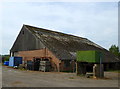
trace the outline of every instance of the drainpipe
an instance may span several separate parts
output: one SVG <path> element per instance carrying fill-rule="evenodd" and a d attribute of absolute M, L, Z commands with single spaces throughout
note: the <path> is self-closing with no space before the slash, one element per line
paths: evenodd
<path fill-rule="evenodd" d="M 102 76 L 103 71 L 102 64 L 102 60 L 101 56 L 102 56 L 100 52 L 100 79 Z"/>

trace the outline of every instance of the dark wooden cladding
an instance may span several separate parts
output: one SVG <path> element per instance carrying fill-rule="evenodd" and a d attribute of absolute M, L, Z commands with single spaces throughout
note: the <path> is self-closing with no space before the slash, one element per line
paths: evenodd
<path fill-rule="evenodd" d="M 23 27 L 20 32 L 15 42 L 14 43 L 14 44 L 11 49 L 10 51 L 12 52 L 23 51 L 34 50 L 38 49 L 45 48 L 45 47 L 38 38 L 35 37 L 32 33 L 33 32 L 31 32 L 23 26 Z"/>

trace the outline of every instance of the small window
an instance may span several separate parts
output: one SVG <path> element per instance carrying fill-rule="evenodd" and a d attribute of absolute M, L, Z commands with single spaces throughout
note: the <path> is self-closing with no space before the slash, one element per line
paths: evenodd
<path fill-rule="evenodd" d="M 22 34 L 24 34 L 24 31 L 22 31 Z"/>

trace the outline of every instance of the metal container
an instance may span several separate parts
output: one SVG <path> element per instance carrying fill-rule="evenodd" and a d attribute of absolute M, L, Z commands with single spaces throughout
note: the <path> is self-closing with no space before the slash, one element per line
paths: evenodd
<path fill-rule="evenodd" d="M 13 67 L 14 66 L 19 66 L 19 64 L 22 64 L 22 57 L 10 57 L 9 60 L 9 66 Z"/>
<path fill-rule="evenodd" d="M 19 64 L 22 64 L 22 57 L 14 57 L 14 66 L 19 66 Z"/>
<path fill-rule="evenodd" d="M 103 58 L 103 54 L 101 52 L 92 50 L 90 51 L 78 51 L 77 54 L 77 61 L 80 62 L 85 62 L 98 63 L 102 62 Z"/>

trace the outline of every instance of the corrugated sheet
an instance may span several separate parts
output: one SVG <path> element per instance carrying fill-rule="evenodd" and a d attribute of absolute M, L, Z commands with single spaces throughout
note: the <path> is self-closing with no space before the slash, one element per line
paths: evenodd
<path fill-rule="evenodd" d="M 71 35 L 70 34 L 66 34 L 59 32 L 57 32 L 41 28 L 31 26 L 27 25 L 22 26 L 28 29 L 26 30 L 29 30 L 38 40 L 39 38 L 39 41 L 43 43 L 46 47 L 47 48 L 54 53 L 56 57 L 62 60 L 76 60 L 76 58 L 75 54 L 77 51 L 86 50 L 96 50 L 101 52 L 105 55 L 105 59 L 104 62 L 114 62 L 118 61 L 118 58 L 114 58 L 116 57 L 108 51 L 102 47 L 89 40 L 85 38 L 80 37 Z M 40 48 L 39 46 L 38 48 Z"/>
<path fill-rule="evenodd" d="M 33 31 L 33 34 L 43 42 L 45 46 L 55 54 L 59 59 L 64 60 L 76 60 L 76 58 L 75 54 L 77 51 L 84 50 L 96 50 L 102 52 L 105 56 L 104 62 L 115 62 L 119 60 L 112 54 L 108 51 L 102 47 L 89 40 L 85 38 L 75 36 L 67 34 L 61 33 L 62 32 L 57 32 L 41 28 L 39 28 L 31 26 L 25 25 L 32 33 Z"/>

